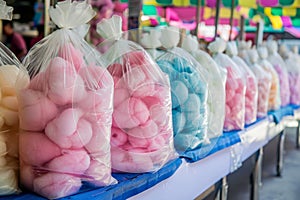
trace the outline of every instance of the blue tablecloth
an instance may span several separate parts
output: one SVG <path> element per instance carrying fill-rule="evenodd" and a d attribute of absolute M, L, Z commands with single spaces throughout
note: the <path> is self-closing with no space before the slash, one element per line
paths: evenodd
<path fill-rule="evenodd" d="M 121 200 L 126 199 L 139 193 L 150 188 L 151 187 L 173 175 L 182 163 L 181 159 L 177 158 L 167 164 L 161 169 L 156 172 L 152 173 L 136 174 L 112 174 L 119 182 L 118 184 L 106 187 L 98 188 L 91 188 L 87 186 L 83 186 L 79 193 L 75 195 L 67 197 L 61 199 L 72 199 L 81 200 L 85 199 L 102 200 L 110 200 L 112 199 L 117 200 Z M 19 195 L 14 195 L 2 197 L 0 199 L 11 200 L 39 200 L 44 198 L 31 193 L 23 193 Z"/>
<path fill-rule="evenodd" d="M 288 105 L 284 107 L 281 107 L 280 109 L 273 111 L 268 112 L 268 115 L 273 117 L 273 119 L 276 124 L 280 123 L 280 122 L 284 116 L 288 116 L 291 115 L 291 116 L 293 115 L 294 107 L 293 107 L 294 105 Z"/>

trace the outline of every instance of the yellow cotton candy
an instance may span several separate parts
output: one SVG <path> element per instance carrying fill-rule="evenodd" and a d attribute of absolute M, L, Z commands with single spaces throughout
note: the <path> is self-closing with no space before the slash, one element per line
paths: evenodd
<path fill-rule="evenodd" d="M 18 104 L 17 97 L 15 96 L 5 96 L 7 97 L 3 97 L 1 102 L 3 106 L 14 111 L 18 111 Z"/>
<path fill-rule="evenodd" d="M 19 145 L 18 134 L 15 132 L 10 132 L 8 137 L 7 138 L 7 152 L 8 156 L 14 157 L 17 158 L 18 156 L 18 151 L 19 151 L 18 149 Z"/>
<path fill-rule="evenodd" d="M 7 163 L 7 162 L 4 156 L 3 156 L 1 157 L 0 158 L 0 168 L 4 167 Z"/>
<path fill-rule="evenodd" d="M 4 65 L 0 67 L 0 86 L 1 88 L 6 86 L 10 87 L 14 87 L 18 76 L 19 70 L 16 66 L 12 65 Z"/>
<path fill-rule="evenodd" d="M 16 96 L 16 89 L 13 87 L 9 87 L 7 86 L 3 87 L 0 85 L 2 93 L 2 97 L 5 96 Z"/>
<path fill-rule="evenodd" d="M 6 108 L 2 107 L 0 107 L 0 117 L 1 115 L 4 119 L 6 125 L 11 126 L 18 125 L 19 120 L 18 116 L 18 112 L 12 111 Z"/>
<path fill-rule="evenodd" d="M 7 150 L 5 141 L 0 141 L 0 157 L 4 156 L 6 154 Z"/>
<path fill-rule="evenodd" d="M 7 169 L 5 170 L 0 170 L 0 195 L 9 195 L 14 193 L 17 192 L 17 187 L 18 189 L 17 183 L 16 174 L 14 170 L 12 169 L 7 170 Z"/>
<path fill-rule="evenodd" d="M 3 117 L 0 116 L 0 130 L 2 128 L 5 122 Z"/>

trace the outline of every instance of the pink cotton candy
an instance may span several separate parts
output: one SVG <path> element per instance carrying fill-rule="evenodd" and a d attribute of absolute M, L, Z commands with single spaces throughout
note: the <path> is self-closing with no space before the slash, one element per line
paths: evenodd
<path fill-rule="evenodd" d="M 32 78 L 29 85 L 29 89 L 36 90 L 43 92 L 44 92 L 45 95 L 47 92 L 48 84 L 47 86 L 47 81 L 45 79 L 45 72 L 41 72 L 36 75 L 36 76 Z"/>
<path fill-rule="evenodd" d="M 149 63 L 146 60 L 146 59 L 145 55 L 143 51 L 132 51 L 132 52 L 124 54 L 123 57 L 123 62 L 124 68 L 129 68 L 127 67 L 125 66 L 137 66 L 146 65 Z"/>
<path fill-rule="evenodd" d="M 88 168 L 90 164 L 90 158 L 86 151 L 82 150 L 66 150 L 62 155 L 55 158 L 49 162 L 47 163 L 46 168 L 53 172 L 57 172 L 66 174 L 66 173 L 70 174 L 79 175 L 83 174 Z"/>
<path fill-rule="evenodd" d="M 271 84 L 270 80 L 267 78 L 263 78 L 265 79 L 258 80 L 258 99 L 257 112 L 257 116 L 259 117 L 263 117 L 267 115 L 268 109 L 268 102 L 270 90 Z"/>
<path fill-rule="evenodd" d="M 168 121 L 168 117 L 167 115 L 168 113 L 165 107 L 158 104 L 154 105 L 149 109 L 150 113 L 150 117 L 157 125 L 161 126 L 165 125 Z"/>
<path fill-rule="evenodd" d="M 284 70 L 278 65 L 274 65 L 274 68 L 278 74 L 279 79 L 280 83 L 280 90 L 281 106 L 287 106 L 285 105 L 289 104 L 290 96 L 289 83 L 288 79 L 288 75 L 285 70 Z"/>
<path fill-rule="evenodd" d="M 153 138 L 148 139 L 149 144 L 148 149 L 150 152 L 155 151 L 156 151 L 163 148 L 166 144 L 167 145 L 166 139 L 162 136 L 160 135 L 158 135 Z"/>
<path fill-rule="evenodd" d="M 300 74 L 294 73 L 289 73 L 289 78 L 290 94 L 290 103 L 293 104 L 299 105 L 300 103 Z"/>
<path fill-rule="evenodd" d="M 110 143 L 109 145 L 110 137 L 110 131 L 111 127 L 104 123 L 93 123 L 92 126 L 92 137 L 90 141 L 83 147 L 86 149 L 90 156 L 91 157 L 98 154 L 107 154 L 110 150 Z"/>
<path fill-rule="evenodd" d="M 132 129 L 127 132 L 127 134 L 137 138 L 142 138 L 142 139 L 146 138 L 150 138 L 156 136 L 158 133 L 158 129 L 157 125 L 153 120 L 149 119 L 145 124 L 139 126 Z"/>
<path fill-rule="evenodd" d="M 78 102 L 85 98 L 86 90 L 85 92 L 84 83 L 81 77 L 77 75 L 76 71 L 71 63 L 59 57 L 55 57 L 50 63 L 46 71 L 45 72 L 45 76 L 48 82 L 49 91 L 48 92 L 48 97 L 55 103 L 59 105 L 65 105 L 74 102 Z"/>
<path fill-rule="evenodd" d="M 109 71 L 112 76 L 116 77 L 121 78 L 123 74 L 123 67 L 122 65 L 118 63 L 114 63 L 114 64 L 108 66 L 107 70 Z"/>
<path fill-rule="evenodd" d="M 92 185 L 96 186 L 100 187 L 109 185 L 111 182 L 111 166 L 104 163 L 100 161 L 95 160 L 91 160 L 89 168 L 86 170 L 85 174 L 88 178 L 87 179 L 88 182 L 94 184 Z"/>
<path fill-rule="evenodd" d="M 80 148 L 87 144 L 90 140 L 92 136 L 92 128 L 90 123 L 84 119 L 80 119 L 83 113 L 79 110 L 70 108 L 61 113 L 62 114 L 48 124 L 45 130 L 46 135 L 54 142 L 62 148 Z"/>
<path fill-rule="evenodd" d="M 46 97 L 41 92 L 32 90 L 30 89 L 25 89 L 20 91 L 19 96 L 19 110 L 20 124 L 20 128 L 31 131 L 42 131 L 50 120 L 51 120 L 57 115 L 58 111 L 57 107 Z"/>
<path fill-rule="evenodd" d="M 148 148 L 149 144 L 148 140 L 145 138 L 140 138 L 129 135 L 128 138 L 129 143 L 130 143 L 133 148 Z"/>
<path fill-rule="evenodd" d="M 146 104 L 149 109 L 153 106 L 156 105 L 162 105 L 162 99 L 160 99 L 156 96 L 148 96 L 143 98 L 142 97 L 142 101 Z"/>
<path fill-rule="evenodd" d="M 149 111 L 147 107 L 140 99 L 134 98 L 133 97 L 126 100 L 117 107 L 116 106 L 113 115 L 114 120 L 117 126 L 122 129 L 125 128 L 133 128 L 139 125 L 144 123 L 148 120 L 149 116 Z"/>
<path fill-rule="evenodd" d="M 42 133 L 26 132 L 20 134 L 19 142 L 19 146 L 20 158 L 26 163 L 35 166 L 40 166 L 56 157 L 61 155 L 61 149 L 54 143 L 49 139 Z"/>
<path fill-rule="evenodd" d="M 35 177 L 34 172 L 34 171 L 31 165 L 26 165 L 24 162 L 20 161 L 21 162 L 20 167 L 20 181 L 21 185 L 30 190 L 33 190 L 33 181 Z"/>
<path fill-rule="evenodd" d="M 153 95 L 155 92 L 155 83 L 152 82 L 148 80 L 147 81 L 141 84 L 132 91 L 132 96 L 139 97 L 143 98 L 144 97 Z"/>
<path fill-rule="evenodd" d="M 127 85 L 127 86 L 131 93 L 133 93 L 137 87 L 144 83 L 146 79 L 146 76 L 141 68 L 136 67 L 127 71 L 122 77 L 124 81 Z"/>
<path fill-rule="evenodd" d="M 111 132 L 111 143 L 116 146 L 120 146 L 124 145 L 127 141 L 128 138 L 126 133 L 124 132 L 120 129 L 112 127 Z"/>
<path fill-rule="evenodd" d="M 123 88 L 116 88 L 114 91 L 114 104 L 113 102 L 114 107 L 116 107 L 121 103 L 123 102 L 130 97 L 128 90 Z"/>
<path fill-rule="evenodd" d="M 58 56 L 64 59 L 73 64 L 76 70 L 77 70 L 78 72 L 81 67 L 85 67 L 85 62 L 84 64 L 83 56 L 82 52 L 78 49 L 75 49 L 73 45 L 71 43 L 67 43 L 63 45 L 62 45 L 59 50 L 58 52 Z"/>
<path fill-rule="evenodd" d="M 50 172 L 46 174 L 39 177 L 35 178 L 33 184 L 34 192 L 35 192 L 45 197 L 50 199 L 54 199 L 71 195 L 77 192 L 80 188 L 82 184 L 80 178 L 72 176 L 67 174 L 55 173 Z"/>

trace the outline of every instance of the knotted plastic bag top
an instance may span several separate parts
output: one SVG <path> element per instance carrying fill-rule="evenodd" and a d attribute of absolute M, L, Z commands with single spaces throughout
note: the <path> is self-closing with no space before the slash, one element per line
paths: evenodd
<path fill-rule="evenodd" d="M 198 43 L 197 38 L 191 35 L 184 38 L 182 44 L 182 48 L 189 52 L 200 64 L 198 69 L 204 77 L 208 86 L 208 101 L 207 99 L 208 107 L 208 138 L 214 138 L 223 135 L 223 127 L 225 115 L 225 89 L 226 75 L 226 71 L 222 70 L 210 56 L 209 54 L 199 49 L 198 48 Z"/>
<path fill-rule="evenodd" d="M 107 39 L 99 45 L 107 47 L 102 57 L 108 70 L 114 79 L 114 107 L 112 129 L 111 149 L 112 155 L 112 166 L 115 171 L 137 173 L 155 171 L 160 169 L 167 162 L 176 155 L 174 147 L 173 138 L 170 85 L 169 78 L 165 75 L 147 52 L 139 45 L 131 41 L 123 39 L 124 36 L 121 31 L 121 17 L 117 16 L 111 18 L 102 20 L 97 26 L 100 35 Z"/>
<path fill-rule="evenodd" d="M 226 48 L 226 42 L 220 38 L 216 38 L 216 40 L 208 45 L 208 49 L 213 53 L 213 58 L 220 67 L 227 70 L 226 89 L 226 93 L 225 120 L 223 129 L 226 131 L 239 130 L 244 128 L 245 120 L 245 96 L 246 88 L 245 79 L 242 73 L 238 67 L 228 55 L 222 53 Z"/>
<path fill-rule="evenodd" d="M 258 94 L 257 81 L 254 74 L 253 73 L 250 69 L 249 67 L 243 59 L 237 56 L 238 52 L 236 43 L 234 42 L 227 42 L 226 54 L 230 56 L 235 63 L 236 63 L 240 70 L 243 74 L 246 80 L 246 87 L 245 108 L 245 122 L 246 124 L 250 124 L 256 121 L 257 109 L 257 98 Z"/>
<path fill-rule="evenodd" d="M 176 150 L 180 152 L 188 151 L 196 148 L 208 142 L 207 134 L 208 122 L 207 93 L 207 83 L 204 78 L 204 76 L 199 70 L 201 67 L 199 63 L 187 52 L 184 49 L 177 47 L 179 40 L 179 29 L 172 27 L 168 27 L 162 30 L 162 36 L 160 40 L 163 46 L 166 50 L 156 61 L 162 70 L 169 75 L 171 84 L 172 106 L 174 137 L 174 142 Z"/>
<path fill-rule="evenodd" d="M 84 32 L 80 35 L 76 29 L 88 22 L 95 14 L 90 5 L 85 1 L 77 2 L 68 0 L 57 3 L 56 7 L 50 7 L 50 17 L 60 28 L 49 35 L 33 46 L 23 61 L 24 65 L 28 70 L 31 80 L 28 86 L 18 91 L 20 126 L 20 166 L 21 184 L 26 188 L 50 199 L 68 196 L 79 191 L 84 182 L 97 187 L 106 186 L 117 182 L 111 175 L 110 142 L 113 105 L 113 79 L 102 63 L 99 55 L 83 38 Z"/>
<path fill-rule="evenodd" d="M 13 11 L 13 7 L 9 6 L 7 6 L 5 1 L 1 0 L 0 1 L 0 19 L 5 20 L 12 20 Z"/>
<path fill-rule="evenodd" d="M 141 44 L 151 56 L 155 59 L 162 53 L 156 49 L 162 46 L 160 40 L 159 40 L 161 36 L 161 32 L 160 31 L 155 29 L 151 29 L 149 33 L 146 33 L 142 34 L 140 41 Z"/>

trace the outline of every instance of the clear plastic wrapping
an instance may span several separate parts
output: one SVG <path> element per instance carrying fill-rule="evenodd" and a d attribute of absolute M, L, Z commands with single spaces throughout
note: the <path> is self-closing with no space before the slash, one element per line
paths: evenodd
<path fill-rule="evenodd" d="M 72 29 L 89 21 L 94 15 L 92 8 L 86 2 L 64 1 L 57 3 L 55 8 L 51 7 L 49 11 L 51 19 L 60 29 L 47 36 L 33 47 L 25 58 L 23 62 L 29 73 L 31 81 L 25 88 L 20 88 L 18 92 L 20 124 L 20 138 L 19 142 L 20 154 L 20 173 L 22 186 L 47 198 L 52 199 L 68 196 L 78 192 L 84 182 L 94 186 L 105 186 L 116 183 L 111 174 L 110 138 L 111 134 L 113 90 L 113 80 L 109 73 L 103 66 L 96 51 L 87 43 Z"/>
<path fill-rule="evenodd" d="M 177 151 L 182 152 L 188 151 L 194 149 L 207 142 L 207 129 L 208 123 L 207 118 L 208 114 L 207 105 L 207 84 L 198 70 L 200 68 L 200 64 L 186 51 L 178 47 L 176 47 L 179 41 L 179 30 L 174 27 L 162 29 L 161 43 L 164 47 L 168 47 L 165 53 L 156 60 L 162 71 L 169 75 L 171 84 L 172 106 L 174 141 L 175 147 Z"/>
<path fill-rule="evenodd" d="M 173 137 L 170 84 L 169 79 L 160 69 L 150 56 L 142 47 L 135 43 L 127 40 L 122 39 L 121 19 L 118 15 L 111 18 L 102 20 L 97 26 L 98 33 L 107 40 L 99 45 L 102 46 L 110 46 L 101 58 L 106 61 L 106 65 L 114 80 L 114 107 L 112 128 L 111 149 L 112 168 L 117 172 L 125 172 L 138 173 L 155 171 L 159 169 L 171 159 L 177 155 L 174 148 Z"/>
<path fill-rule="evenodd" d="M 290 103 L 292 104 L 296 104 L 296 105 L 300 104 L 300 66 L 299 68 L 300 63 L 300 59 L 299 55 L 289 51 L 287 48 L 281 48 L 283 54 L 285 58 L 285 61 L 289 77 L 290 97 Z"/>
<path fill-rule="evenodd" d="M 270 73 L 262 68 L 257 62 L 258 62 L 258 54 L 256 50 L 257 49 L 252 49 L 248 51 L 248 54 L 251 64 L 249 65 L 251 70 L 253 71 L 257 79 L 258 83 L 258 97 L 257 116 L 260 118 L 266 116 L 268 111 L 268 102 L 270 93 L 272 77 Z"/>
<path fill-rule="evenodd" d="M 18 140 L 18 130 L 19 126 L 18 111 L 18 103 L 16 93 L 16 82 L 20 81 L 20 84 L 26 84 L 27 80 L 17 80 L 18 74 L 22 71 L 20 70 L 21 64 L 15 56 L 5 45 L 0 42 L 0 178 L 0 196 L 13 194 L 19 192 L 18 186 L 18 182 L 19 176 L 18 177 L 19 165 Z M 11 19 L 12 13 L 12 7 L 6 6 L 6 3 L 4 1 L 0 0 L 0 19 Z"/>
<path fill-rule="evenodd" d="M 258 84 L 255 76 L 243 59 L 237 56 L 238 52 L 237 47 L 235 42 L 228 42 L 227 45 L 226 52 L 236 64 L 239 68 L 246 80 L 246 84 L 245 105 L 245 124 L 250 124 L 256 121 L 257 114 L 257 110 L 258 90 Z"/>
<path fill-rule="evenodd" d="M 226 47 L 226 42 L 218 37 L 214 42 L 210 43 L 208 47 L 213 54 L 213 58 L 217 63 L 221 67 L 227 70 L 226 89 L 226 98 L 225 117 L 224 128 L 223 126 L 224 131 L 240 130 L 244 128 L 245 122 L 245 102 L 246 84 L 242 73 L 237 66 L 228 55 L 222 53 Z"/>
<path fill-rule="evenodd" d="M 281 106 L 285 106 L 289 104 L 290 102 L 290 91 L 288 74 L 287 69 L 285 63 L 281 57 L 277 52 L 278 48 L 277 42 L 275 41 L 269 41 L 265 44 L 267 45 L 268 53 L 269 53 L 268 56 L 267 60 L 272 64 L 277 73 L 279 77 L 280 85 L 280 92 L 281 102 Z"/>
<path fill-rule="evenodd" d="M 205 80 L 207 84 L 207 88 L 208 96 L 207 100 L 208 118 L 208 127 L 207 134 L 208 138 L 215 138 L 223 134 L 223 127 L 225 115 L 225 90 L 226 74 L 226 70 L 224 70 L 217 65 L 215 61 L 211 58 L 209 54 L 199 49 L 198 48 L 198 42 L 196 37 L 189 35 L 183 39 L 182 48 L 188 51 L 200 64 L 196 66 Z"/>
<path fill-rule="evenodd" d="M 151 29 L 149 33 L 144 33 L 140 39 L 140 43 L 151 56 L 154 59 L 158 58 L 163 52 L 164 51 L 158 51 L 157 48 L 161 47 L 161 43 L 159 39 L 161 36 L 161 32 L 155 29 Z"/>
<path fill-rule="evenodd" d="M 257 50 L 260 57 L 260 59 L 258 63 L 264 70 L 271 74 L 272 78 L 270 92 L 268 103 L 268 110 L 274 110 L 279 109 L 281 104 L 280 91 L 280 84 L 278 75 L 276 71 L 273 67 L 271 63 L 267 60 L 268 54 L 267 48 L 263 46 L 259 46 Z"/>

